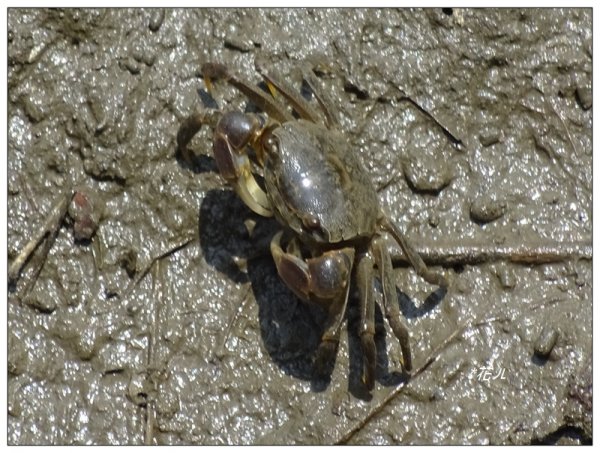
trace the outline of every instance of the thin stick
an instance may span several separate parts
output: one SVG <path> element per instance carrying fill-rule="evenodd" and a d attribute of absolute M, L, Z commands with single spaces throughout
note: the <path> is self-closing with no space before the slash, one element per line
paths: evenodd
<path fill-rule="evenodd" d="M 495 322 L 510 321 L 510 318 L 496 316 L 474 323 L 468 322 L 463 325 L 458 327 L 430 353 L 423 363 L 411 375 L 411 379 L 398 386 L 391 392 L 360 421 L 340 438 L 336 440 L 334 444 L 339 445 L 346 444 L 376 416 L 393 400 L 402 392 L 410 382 L 421 374 L 439 357 L 442 352 L 452 341 L 469 328 L 478 327 Z"/>
<path fill-rule="evenodd" d="M 234 326 L 241 315 L 245 310 L 249 299 L 248 296 L 251 290 L 251 286 L 252 285 L 248 284 L 245 292 L 239 305 L 228 323 L 222 339 L 215 352 L 215 357 L 220 360 L 225 354 L 226 348 L 226 344 L 230 336 Z"/>
<path fill-rule="evenodd" d="M 155 418 L 154 401 L 149 401 L 145 409 L 146 413 L 146 420 L 144 436 L 144 445 L 151 446 L 153 441 L 153 428 L 155 424 Z"/>
<path fill-rule="evenodd" d="M 29 278 L 28 278 L 24 287 L 18 290 L 17 294 L 19 299 L 22 300 L 28 295 L 35 285 L 43 267 L 49 252 L 58 234 L 59 227 L 52 232 L 50 234 L 44 242 L 43 247 L 39 251 L 33 253 L 31 260 L 33 264 L 33 272 Z"/>
<path fill-rule="evenodd" d="M 545 99 L 548 104 L 549 104 L 556 115 L 559 119 L 562 124 L 563 128 L 564 128 L 570 143 L 573 151 L 576 156 L 578 156 L 577 148 L 576 147 L 572 138 L 569 130 L 564 120 L 552 102 L 549 102 L 546 97 Z"/>
<path fill-rule="evenodd" d="M 27 183 L 25 179 L 23 174 L 19 174 L 19 176 L 20 184 L 23 189 L 26 198 L 35 211 L 35 212 L 39 212 L 39 207 L 35 200 L 35 198 L 32 193 L 31 189 Z"/>
<path fill-rule="evenodd" d="M 161 253 L 157 256 L 151 259 L 149 263 L 138 273 L 134 279 L 129 285 L 124 292 L 121 299 L 126 300 L 134 289 L 139 283 L 147 274 L 154 264 L 156 262 L 170 255 L 183 248 L 187 245 L 195 240 L 195 236 L 190 237 L 186 238 L 181 242 L 176 244 L 170 247 L 164 252 Z"/>
<path fill-rule="evenodd" d="M 477 264 L 504 260 L 515 263 L 526 264 L 540 264 L 558 262 L 576 258 L 592 260 L 592 247 L 591 242 L 552 242 L 512 246 L 474 243 L 469 244 L 462 241 L 461 244 L 441 243 L 435 245 L 416 247 L 417 251 L 425 263 L 429 265 L 437 265 L 450 266 L 464 264 Z M 393 246 L 391 255 L 393 261 L 397 264 L 408 264 L 408 261 L 401 249 Z"/>
<path fill-rule="evenodd" d="M 147 362 L 146 366 L 148 371 L 156 368 L 155 352 L 156 350 L 156 342 L 159 337 L 160 315 L 160 305 L 164 299 L 160 276 L 162 272 L 161 260 L 156 260 L 155 263 L 152 282 L 152 291 L 156 297 L 151 298 L 151 306 L 152 317 L 148 337 L 148 341 Z M 153 432 L 155 421 L 155 403 L 154 398 L 148 398 L 145 408 L 145 416 L 144 441 L 145 445 L 152 445 L 153 437 Z M 157 390 L 157 385 L 155 379 L 150 379 L 155 393 Z M 151 375 L 148 372 L 147 376 Z"/>
<path fill-rule="evenodd" d="M 449 140 L 460 149 L 465 145 L 462 140 L 451 132 L 450 129 L 441 122 L 430 112 L 413 99 L 403 90 L 399 87 L 392 85 L 391 90 L 395 91 L 399 96 L 391 96 L 390 100 L 387 93 L 378 99 L 379 102 L 388 102 L 391 100 L 398 102 L 408 102 L 416 108 L 422 113 L 436 123 Z"/>
<path fill-rule="evenodd" d="M 68 205 L 72 197 L 72 190 L 67 190 L 66 194 L 61 195 L 59 199 L 54 205 L 43 223 L 40 227 L 34 234 L 31 240 L 23 247 L 21 251 L 8 268 L 8 279 L 11 284 L 16 284 L 20 276 L 20 273 L 24 265 L 35 250 L 44 238 L 49 237 L 50 246 L 45 247 L 46 255 L 50 248 L 52 240 L 56 235 L 65 216 L 68 208 Z"/>
<path fill-rule="evenodd" d="M 577 172 L 574 173 L 568 169 L 565 161 L 555 152 L 555 159 L 561 167 L 565 173 L 579 182 L 581 186 L 585 187 L 589 189 L 589 185 L 587 183 L 584 179 L 581 173 Z M 555 108 L 554 103 L 545 98 L 545 102 L 550 105 L 551 108 L 555 114 L 559 119 L 565 131 L 575 156 L 579 155 L 576 147 L 566 123 L 557 109 Z"/>

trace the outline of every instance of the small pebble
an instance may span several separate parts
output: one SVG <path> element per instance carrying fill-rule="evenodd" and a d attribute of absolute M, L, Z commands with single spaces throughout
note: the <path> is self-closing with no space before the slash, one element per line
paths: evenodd
<path fill-rule="evenodd" d="M 546 358 L 549 356 L 557 342 L 559 334 L 557 330 L 552 327 L 547 326 L 543 328 L 534 345 L 534 351 L 536 355 L 542 358 Z"/>
<path fill-rule="evenodd" d="M 575 284 L 580 287 L 584 286 L 587 283 L 591 281 L 589 275 L 586 271 L 586 267 L 584 265 L 583 261 L 576 261 L 574 267 L 573 272 L 575 276 Z"/>
<path fill-rule="evenodd" d="M 485 126 L 481 132 L 480 130 L 479 139 L 481 144 L 485 147 L 487 147 L 500 142 L 501 138 L 501 130 L 494 126 Z"/>
<path fill-rule="evenodd" d="M 513 289 L 516 285 L 516 279 L 513 271 L 504 265 L 500 265 L 496 270 L 496 274 L 503 288 L 508 289 Z"/>
<path fill-rule="evenodd" d="M 142 61 L 148 66 L 152 66 L 154 63 L 156 59 L 156 53 L 153 51 L 146 49 L 143 54 L 142 57 Z"/>
<path fill-rule="evenodd" d="M 581 106 L 584 110 L 588 110 L 592 107 L 593 99 L 592 92 L 591 88 L 579 86 L 576 89 L 576 96 L 577 100 Z"/>
<path fill-rule="evenodd" d="M 472 220 L 477 223 L 488 223 L 501 217 L 505 214 L 507 207 L 506 201 L 497 199 L 487 194 L 479 196 L 471 203 L 470 210 L 470 215 Z"/>
<path fill-rule="evenodd" d="M 152 66 L 154 63 L 156 58 L 156 54 L 141 43 L 136 43 L 132 48 L 131 53 L 131 57 L 138 63 L 143 63 L 148 66 Z"/>
<path fill-rule="evenodd" d="M 429 216 L 428 221 L 429 225 L 433 228 L 437 228 L 438 227 L 440 222 L 440 218 L 438 214 L 437 213 L 433 213 Z"/>
<path fill-rule="evenodd" d="M 464 294 L 469 294 L 470 292 L 470 288 L 466 281 L 463 279 L 457 277 L 459 276 L 455 276 L 453 284 L 453 288 L 457 293 Z"/>
<path fill-rule="evenodd" d="M 424 157 L 413 158 L 406 162 L 404 166 L 404 174 L 407 181 L 413 190 L 417 192 L 433 193 L 437 194 L 452 181 L 453 175 L 447 161 L 440 159 L 435 159 Z"/>
<path fill-rule="evenodd" d="M 75 192 L 68 209 L 68 213 L 73 221 L 73 232 L 76 240 L 90 240 L 97 230 L 103 210 L 103 208 L 98 198 L 91 190 L 82 189 Z"/>
<path fill-rule="evenodd" d="M 143 45 L 139 42 L 135 42 L 132 47 L 130 55 L 138 62 L 142 62 L 143 60 L 143 56 L 144 52 Z"/>
<path fill-rule="evenodd" d="M 141 67 L 140 69 L 140 64 L 132 57 L 128 57 L 124 64 L 124 65 L 127 70 L 132 74 L 136 74 L 140 73 Z"/>

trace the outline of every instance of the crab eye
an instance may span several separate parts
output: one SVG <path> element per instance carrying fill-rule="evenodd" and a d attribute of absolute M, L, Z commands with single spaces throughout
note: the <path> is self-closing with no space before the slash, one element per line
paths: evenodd
<path fill-rule="evenodd" d="M 308 214 L 302 218 L 302 222 L 305 228 L 309 230 L 316 230 L 320 228 L 320 223 L 319 219 L 315 216 L 311 214 Z"/>
<path fill-rule="evenodd" d="M 304 231 L 314 237 L 315 239 L 320 240 L 327 237 L 326 231 L 322 228 L 321 223 L 318 217 L 312 214 L 305 214 L 300 218 Z"/>
<path fill-rule="evenodd" d="M 272 134 L 268 133 L 264 136 L 262 143 L 263 148 L 266 154 L 274 155 L 278 153 L 278 148 L 279 148 L 277 139 L 272 135 Z"/>

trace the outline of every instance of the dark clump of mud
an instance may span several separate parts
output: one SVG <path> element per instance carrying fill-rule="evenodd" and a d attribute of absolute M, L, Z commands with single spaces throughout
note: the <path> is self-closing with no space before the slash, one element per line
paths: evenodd
<path fill-rule="evenodd" d="M 591 269 L 592 149 L 592 9 L 444 9 L 417 10 L 341 9 L 9 9 L 8 14 L 8 412 L 8 443 L 18 445 L 51 444 L 582 444 L 591 442 L 592 273 Z M 408 320 L 416 372 L 410 381 L 402 373 L 400 346 L 377 310 L 378 369 L 373 393 L 362 391 L 356 364 L 361 361 L 354 301 L 351 306 L 332 374 L 328 382 L 314 381 L 310 365 L 323 327 L 323 312 L 299 302 L 278 278 L 267 247 L 278 225 L 251 213 L 219 177 L 211 151 L 211 132 L 206 127 L 191 141 L 191 163 L 176 152 L 176 134 L 185 117 L 209 108 L 252 109 L 235 89 L 218 83 L 210 95 L 199 71 L 204 62 L 222 62 L 240 77 L 259 84 L 253 61 L 257 57 L 308 96 L 299 68 L 311 65 L 350 143 L 372 177 L 385 210 L 420 250 L 442 251 L 428 261 L 452 281 L 441 301 L 431 286 L 402 264 L 396 269 L 401 311 Z M 443 128 L 421 111 L 430 112 Z"/>

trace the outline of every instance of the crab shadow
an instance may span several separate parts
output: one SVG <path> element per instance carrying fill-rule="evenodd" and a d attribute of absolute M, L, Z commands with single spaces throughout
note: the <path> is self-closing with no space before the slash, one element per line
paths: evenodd
<path fill-rule="evenodd" d="M 210 190 L 201 204 L 199 223 L 199 234 L 202 251 L 207 263 L 237 283 L 249 283 L 258 307 L 260 331 L 263 344 L 270 357 L 285 373 L 304 380 L 313 380 L 312 359 L 319 344 L 325 320 L 325 314 L 320 307 L 301 302 L 280 280 L 269 250 L 269 242 L 280 227 L 274 220 L 259 216 L 249 210 L 232 190 Z M 252 234 L 248 230 L 247 223 L 252 224 Z M 246 263 L 240 269 L 240 262 Z"/>
<path fill-rule="evenodd" d="M 269 251 L 269 241 L 281 227 L 273 220 L 259 216 L 250 211 L 232 190 L 210 190 L 201 204 L 199 219 L 199 234 L 202 251 L 207 263 L 237 283 L 250 283 L 258 307 L 260 331 L 263 344 L 271 359 L 285 373 L 303 380 L 310 381 L 312 390 L 316 392 L 324 391 L 331 383 L 337 352 L 330 362 L 330 367 L 324 375 L 315 376 L 313 362 L 325 326 L 326 314 L 321 307 L 300 301 L 281 281 Z M 371 399 L 371 395 L 362 382 L 363 358 L 360 340 L 358 333 L 360 324 L 356 291 L 352 288 L 346 316 L 348 351 L 348 391 L 356 397 L 365 400 Z M 407 375 L 391 368 L 386 351 L 388 338 L 397 339 L 386 332 L 383 316 L 378 304 L 376 304 L 376 331 L 375 340 L 377 352 L 376 382 L 384 386 L 396 386 L 408 379 Z M 438 292 L 432 293 L 420 307 L 416 306 L 406 294 L 398 292 L 400 310 L 408 319 L 421 316 L 434 308 L 444 296 Z M 254 226 L 250 235 L 248 229 L 248 221 Z M 240 262 L 245 262 L 245 269 L 241 269 Z"/>
<path fill-rule="evenodd" d="M 444 298 L 448 289 L 440 287 L 431 293 L 429 295 L 420 305 L 416 305 L 412 299 L 405 293 L 397 289 L 397 294 L 401 312 L 402 312 L 407 319 L 415 319 L 425 316 L 434 310 Z"/>

